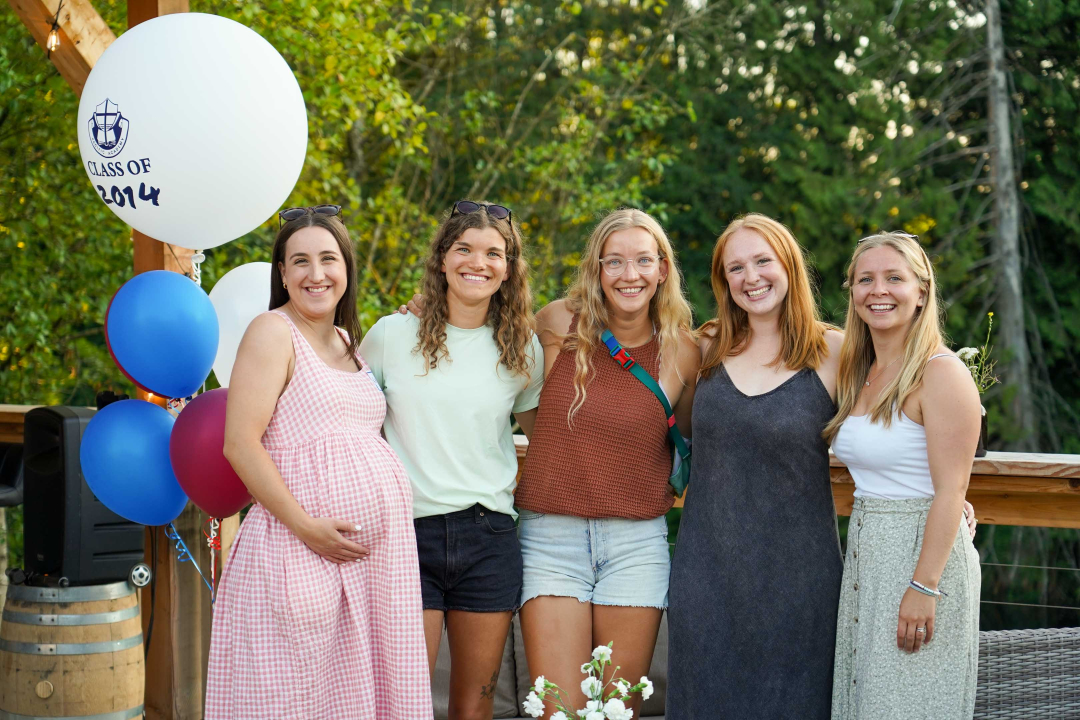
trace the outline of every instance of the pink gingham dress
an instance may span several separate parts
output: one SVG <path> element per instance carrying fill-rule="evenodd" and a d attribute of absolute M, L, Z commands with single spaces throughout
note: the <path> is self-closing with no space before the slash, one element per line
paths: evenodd
<path fill-rule="evenodd" d="M 243 521 L 223 573 L 214 610 L 205 713 L 206 720 L 413 720 L 433 718 L 430 690 L 410 484 L 403 466 L 379 433 L 386 410 L 385 399 L 361 358 L 362 372 L 344 372 L 325 365 L 285 314 L 274 310 L 290 324 L 296 370 L 276 406 L 262 441 L 293 495 L 311 516 L 340 518 L 363 526 L 352 538 L 372 551 L 367 560 L 339 565 L 320 558 L 257 502 Z"/>

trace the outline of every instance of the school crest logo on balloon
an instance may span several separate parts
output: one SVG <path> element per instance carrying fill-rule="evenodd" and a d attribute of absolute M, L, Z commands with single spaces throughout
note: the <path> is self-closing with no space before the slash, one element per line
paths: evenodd
<path fill-rule="evenodd" d="M 97 153 L 103 157 L 110 158 L 114 157 L 122 151 L 128 139 L 129 123 L 128 119 L 123 117 L 117 104 L 107 98 L 97 106 L 89 121 L 89 134 L 92 145 Z"/>

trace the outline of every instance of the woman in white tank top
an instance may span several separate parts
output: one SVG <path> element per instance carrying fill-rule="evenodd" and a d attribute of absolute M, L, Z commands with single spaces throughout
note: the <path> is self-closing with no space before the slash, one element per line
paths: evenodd
<path fill-rule="evenodd" d="M 933 267 L 915 236 L 887 232 L 860 240 L 848 269 L 849 306 L 838 374 L 838 413 L 824 432 L 838 458 L 845 462 L 856 484 L 838 618 L 834 673 L 832 717 L 836 720 L 941 718 L 960 719 L 973 717 L 978 657 L 979 557 L 961 520 L 980 424 L 980 401 L 967 367 L 944 347 Z"/>

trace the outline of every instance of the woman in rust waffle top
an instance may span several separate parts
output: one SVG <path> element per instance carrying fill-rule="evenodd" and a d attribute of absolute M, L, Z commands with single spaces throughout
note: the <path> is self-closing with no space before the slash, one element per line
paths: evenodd
<path fill-rule="evenodd" d="M 673 467 L 666 415 L 658 398 L 610 355 L 600 336 L 608 328 L 627 352 L 660 383 L 674 409 L 678 426 L 687 433 L 700 353 L 690 329 L 691 312 L 683 294 L 671 244 L 658 222 L 643 211 L 622 208 L 603 219 L 592 233 L 567 298 L 550 303 L 536 315 L 537 331 L 544 348 L 546 377 L 529 451 L 515 496 L 524 569 L 521 620 L 530 672 L 573 691 L 572 707 L 584 707 L 585 696 L 578 691 L 582 664 L 594 647 L 612 642 L 619 674 L 632 682 L 648 672 L 667 594 L 670 565 L 665 514 L 674 502 L 668 479 Z M 640 700 L 632 707 L 639 716 Z"/>

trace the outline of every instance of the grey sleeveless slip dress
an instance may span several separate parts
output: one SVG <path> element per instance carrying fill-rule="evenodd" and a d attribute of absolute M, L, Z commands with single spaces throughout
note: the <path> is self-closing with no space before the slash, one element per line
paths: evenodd
<path fill-rule="evenodd" d="M 693 406 L 693 469 L 672 566 L 668 616 L 670 644 L 666 716 L 668 720 L 698 720 L 706 718 L 815 720 L 830 718 L 836 621 L 843 568 L 829 474 L 828 446 L 820 435 L 836 408 L 814 369 L 804 369 L 770 392 L 750 397 L 737 390 L 722 365 L 707 379 L 699 380 Z"/>

